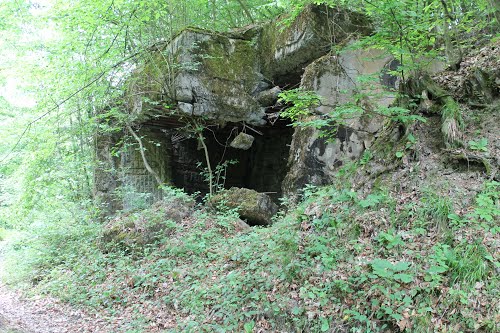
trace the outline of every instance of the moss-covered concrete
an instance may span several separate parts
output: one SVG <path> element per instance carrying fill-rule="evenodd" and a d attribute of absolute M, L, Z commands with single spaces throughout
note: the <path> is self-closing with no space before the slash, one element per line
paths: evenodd
<path fill-rule="evenodd" d="M 219 33 L 190 27 L 183 30 L 166 43 L 152 47 L 151 52 L 147 53 L 144 64 L 138 68 L 128 81 L 127 107 L 140 120 L 144 118 L 143 108 L 147 108 L 149 100 L 154 104 L 171 103 L 182 103 L 178 108 L 183 116 L 202 116 L 219 123 L 243 121 L 257 125 L 264 124 L 264 108 L 256 98 L 257 94 L 272 87 L 269 83 L 286 84 L 299 80 L 304 67 L 319 57 L 328 53 L 333 45 L 345 43 L 346 39 L 356 35 L 369 33 L 370 29 L 366 19 L 359 14 L 325 6 L 312 6 L 307 6 L 296 17 L 284 16 L 261 26 L 256 25 L 240 29 L 227 33 Z"/>
<path fill-rule="evenodd" d="M 178 109 L 183 116 L 201 116 L 219 123 L 242 121 L 261 125 L 265 112 L 253 95 L 268 86 L 262 85 L 262 76 L 259 71 L 258 56 L 254 41 L 242 38 L 237 34 L 221 34 L 198 29 L 189 28 L 184 30 L 168 43 L 152 51 L 144 65 L 137 70 L 129 81 L 128 108 L 138 113 L 137 118 L 142 119 L 140 113 L 145 104 L 144 100 L 156 103 L 172 103 L 175 108 L 176 103 L 181 103 Z"/>
<path fill-rule="evenodd" d="M 220 33 L 189 27 L 178 33 L 170 41 L 153 46 L 145 57 L 144 63 L 137 68 L 128 80 L 125 106 L 136 123 L 150 124 L 162 116 L 177 117 L 183 119 L 203 118 L 206 122 L 223 126 L 229 123 L 242 123 L 254 126 L 274 126 L 274 120 L 265 113 L 275 113 L 277 94 L 282 90 L 298 84 L 306 67 L 302 86 L 306 89 L 320 91 L 328 81 L 324 74 L 342 76 L 341 67 L 334 67 L 330 60 L 326 61 L 332 47 L 339 48 L 358 35 L 365 35 L 371 32 L 369 21 L 360 14 L 323 5 L 308 5 L 296 16 L 286 15 L 265 24 L 246 27 L 227 33 Z M 291 168 L 298 171 L 296 175 L 288 178 L 290 184 L 295 183 L 292 188 L 321 177 L 320 183 L 326 182 L 333 170 L 344 157 L 348 159 L 359 157 L 366 144 L 364 136 L 351 132 L 350 125 L 344 128 L 345 135 L 327 143 L 324 139 L 319 138 L 317 130 L 310 133 L 306 129 L 297 132 L 296 149 L 302 149 L 303 162 L 294 165 L 290 164 Z M 149 147 L 147 157 L 163 171 L 166 181 L 171 176 L 169 154 L 161 164 L 155 147 Z M 281 159 L 278 163 L 279 172 L 285 173 L 284 163 Z M 139 159 L 133 158 L 123 165 L 129 168 Z M 313 160 L 317 163 L 312 168 L 300 169 Z M 283 144 L 286 140 L 271 140 L 269 144 Z M 252 171 L 252 177 L 259 177 L 259 171 Z M 358 128 L 368 126 L 359 121 Z M 130 173 L 125 173 L 124 179 L 130 178 Z M 292 149 L 291 155 L 297 155 L 297 151 Z M 310 84 L 305 83 L 308 79 L 312 80 Z M 316 64 L 316 68 L 306 66 Z M 321 168 L 322 176 L 317 174 Z M 149 186 L 153 194 L 153 186 Z"/>
<path fill-rule="evenodd" d="M 307 6 L 296 17 L 284 16 L 277 20 L 271 22 L 264 26 L 260 39 L 260 49 L 262 72 L 267 79 L 278 80 L 283 76 L 300 75 L 304 67 L 314 60 L 328 53 L 336 45 L 345 43 L 347 39 L 351 39 L 359 35 L 369 34 L 371 30 L 369 21 L 362 15 L 337 8 L 331 8 L 325 5 L 318 6 Z"/>
<path fill-rule="evenodd" d="M 191 198 L 187 197 L 169 198 L 158 202 L 149 208 L 144 210 L 139 215 L 133 212 L 120 215 L 109 221 L 103 230 L 100 240 L 104 250 L 108 246 L 119 246 L 126 250 L 131 251 L 144 248 L 142 247 L 152 244 L 163 237 L 175 231 L 176 225 L 180 223 L 191 215 L 195 203 Z"/>
<path fill-rule="evenodd" d="M 270 197 L 263 193 L 260 193 L 250 189 L 233 187 L 233 188 L 224 191 L 212 197 L 210 201 L 214 207 L 222 206 L 226 208 L 236 209 L 242 219 L 246 220 L 249 225 L 270 225 L 272 222 L 271 217 L 277 213 L 278 209 L 277 205 L 272 201 Z"/>
<path fill-rule="evenodd" d="M 387 107 L 393 102 L 395 93 L 390 91 L 394 87 L 385 87 L 379 78 L 379 74 L 393 58 L 380 50 L 360 50 L 352 51 L 348 50 L 334 55 L 326 55 L 317 59 L 307 66 L 301 79 L 301 88 L 307 91 L 312 91 L 321 97 L 321 104 L 311 110 L 311 118 L 301 120 L 305 122 L 322 119 L 327 115 L 335 113 L 337 107 L 349 102 L 354 103 L 356 94 L 364 94 L 365 98 L 358 102 L 361 111 L 344 117 L 331 124 L 331 128 L 296 127 L 290 150 L 289 171 L 283 183 L 283 192 L 289 196 L 293 196 L 301 188 L 306 184 L 323 185 L 331 183 L 339 168 L 350 162 L 357 160 L 362 156 L 366 149 L 370 148 L 379 132 L 383 126 L 385 118 L 371 111 L 379 107 Z M 362 84 L 357 80 L 362 76 L 376 79 L 368 85 Z M 326 132 L 330 133 L 325 137 Z"/>

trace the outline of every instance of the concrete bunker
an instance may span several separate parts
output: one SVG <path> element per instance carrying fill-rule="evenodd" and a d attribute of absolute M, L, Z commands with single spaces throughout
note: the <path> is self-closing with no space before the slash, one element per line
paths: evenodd
<path fill-rule="evenodd" d="M 203 132 L 210 159 L 211 166 L 214 171 L 216 185 L 224 188 L 237 187 L 247 188 L 269 194 L 275 201 L 281 197 L 281 184 L 287 171 L 287 163 L 293 130 L 286 122 L 280 121 L 272 125 L 248 128 L 239 124 L 228 124 L 223 128 L 207 127 Z M 172 183 L 175 187 L 182 188 L 189 193 L 199 192 L 203 195 L 209 191 L 207 179 L 204 171 L 207 165 L 204 150 L 196 138 L 184 138 L 181 133 L 173 133 L 172 138 Z M 245 150 L 234 148 L 230 144 L 241 131 L 255 137 L 251 147 Z"/>
<path fill-rule="evenodd" d="M 102 168 L 96 169 L 96 186 L 104 202 L 111 204 L 109 208 L 110 213 L 119 210 L 129 210 L 148 205 L 162 198 L 163 193 L 154 174 L 146 169 L 144 159 L 163 183 L 182 189 L 190 194 L 198 194 L 200 198 L 209 192 L 205 151 L 196 135 L 188 129 L 186 125 L 177 119 L 158 117 L 131 128 L 140 138 L 140 144 L 126 131 L 99 138 Z M 224 126 L 209 124 L 204 125 L 203 135 L 214 177 L 214 184 L 218 189 L 235 187 L 251 189 L 261 193 L 266 193 L 277 203 L 282 194 L 282 182 L 288 170 L 287 166 L 291 141 L 294 130 L 286 120 L 277 119 L 262 126 L 256 126 L 243 123 L 228 123 Z M 231 142 L 242 133 L 254 138 L 249 149 L 240 149 L 232 147 Z"/>
<path fill-rule="evenodd" d="M 338 85 L 330 87 L 329 83 L 336 80 L 323 80 L 323 72 L 334 74 L 338 72 L 333 64 L 332 46 L 372 32 L 368 21 L 361 14 L 321 5 L 306 7 L 291 23 L 284 25 L 281 18 L 261 25 L 248 27 L 225 33 L 188 28 L 164 43 L 160 43 L 151 49 L 151 56 L 132 73 L 127 83 L 127 92 L 118 106 L 130 115 L 130 121 L 120 133 L 101 133 L 96 139 L 96 158 L 99 165 L 95 172 L 96 195 L 110 215 L 120 209 L 133 208 L 133 202 L 142 197 L 146 203 L 162 198 L 158 183 L 167 184 L 184 189 L 189 193 L 207 193 L 209 188 L 203 174 L 207 150 L 213 170 L 227 162 L 234 161 L 223 173 L 225 179 L 216 183 L 226 188 L 237 187 L 268 193 L 274 201 L 299 189 L 301 184 L 297 179 L 305 172 L 316 178 L 316 171 L 305 168 L 301 157 L 309 159 L 310 141 L 318 138 L 317 130 L 306 136 L 279 116 L 282 107 L 276 103 L 280 91 L 298 87 L 317 92 L 326 100 L 334 98 L 333 102 L 313 112 L 317 114 L 327 113 L 334 104 L 342 101 L 337 95 Z M 254 136 L 253 143 L 246 149 L 231 148 L 231 141 L 241 132 Z M 199 121 L 204 127 L 203 134 L 206 151 L 192 132 L 183 129 L 184 124 Z M 333 158 L 321 159 L 321 174 L 325 167 L 336 166 L 337 154 L 328 154 Z M 142 139 L 134 141 L 132 132 Z M 147 171 L 146 160 L 154 172 Z M 115 154 L 116 146 L 121 146 L 119 154 Z M 343 29 L 330 29 L 337 26 Z"/>

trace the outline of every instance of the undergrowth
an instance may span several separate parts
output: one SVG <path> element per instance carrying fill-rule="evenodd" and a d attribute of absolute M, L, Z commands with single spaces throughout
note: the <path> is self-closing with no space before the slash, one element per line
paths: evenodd
<path fill-rule="evenodd" d="M 464 212 L 456 213 L 451 202 L 430 190 L 404 195 L 378 190 L 366 195 L 332 186 L 305 188 L 303 201 L 267 228 L 254 227 L 248 230 L 237 230 L 235 211 L 215 213 L 199 206 L 192 216 L 161 231 L 149 244 L 130 249 L 112 241 L 102 247 L 102 225 L 81 218 L 65 229 L 56 224 L 32 229 L 36 237 L 22 238 L 8 248 L 10 261 L 16 263 L 15 274 L 10 274 L 10 282 L 23 282 L 36 292 L 48 293 L 68 302 L 109 311 L 111 315 L 129 307 L 134 308 L 135 318 L 128 330 L 140 332 L 152 326 L 167 332 L 253 332 L 258 330 L 296 332 L 384 332 L 389 331 L 428 332 L 498 332 L 498 254 L 499 183 L 489 181 L 472 206 Z M 146 210 L 138 213 L 144 220 L 158 219 L 158 210 Z M 158 309 L 176 318 L 174 323 L 167 324 L 159 320 Z"/>

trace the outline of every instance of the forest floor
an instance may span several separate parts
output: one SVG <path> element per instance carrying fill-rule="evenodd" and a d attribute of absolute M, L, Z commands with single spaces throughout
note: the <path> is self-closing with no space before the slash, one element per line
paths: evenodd
<path fill-rule="evenodd" d="M 78 320 L 78 316 L 75 316 L 75 312 L 69 314 L 60 310 L 55 302 L 49 300 L 33 299 L 26 299 L 18 292 L 10 289 L 0 281 L 0 333 L 45 333 L 68 332 L 69 324 L 73 321 Z M 3 270 L 3 261 L 0 255 L 0 271 Z"/>
<path fill-rule="evenodd" d="M 53 300 L 40 298 L 30 299 L 24 298 L 17 292 L 11 290 L 3 284 L 0 284 L 0 333 L 42 333 L 77 332 L 93 331 L 88 324 L 91 323 L 91 318 L 85 318 L 85 314 L 78 310 L 73 310 L 64 305 L 59 304 Z M 81 328 L 75 329 L 76 323 L 87 323 L 86 329 Z"/>
<path fill-rule="evenodd" d="M 359 186 L 356 176 L 360 163 L 345 167 L 331 186 L 305 188 L 303 202 L 289 206 L 270 227 L 238 230 L 232 210 L 215 213 L 208 209 L 195 209 L 178 223 L 172 223 L 168 214 L 182 208 L 171 203 L 186 198 L 173 190 L 171 199 L 147 209 L 121 215 L 110 222 L 109 227 L 120 226 L 116 240 L 104 241 L 105 227 L 85 221 L 81 223 L 54 225 L 37 233 L 35 228 L 8 253 L 13 256 L 9 273 L 32 269 L 16 282 L 27 284 L 26 293 L 49 294 L 58 298 L 31 296 L 10 289 L 0 281 L 0 333 L 117 332 L 326 332 L 500 332 L 499 276 L 500 270 L 499 183 L 500 145 L 498 117 L 499 99 L 487 106 L 473 107 L 462 104 L 464 120 L 463 147 L 455 149 L 445 148 L 439 115 L 427 114 L 425 120 L 412 125 L 397 168 Z M 159 224 L 164 227 L 151 244 L 143 244 L 141 236 Z M 441 80 L 460 88 L 460 77 L 445 73 Z M 0 273 L 4 269 L 0 241 Z M 483 54 L 494 52 L 485 48 Z"/>
<path fill-rule="evenodd" d="M 58 301 L 52 298 L 42 297 L 37 296 L 29 298 L 21 294 L 21 292 L 13 290 L 0 281 L 0 333 L 44 333 L 89 332 L 105 332 L 112 331 L 113 323 L 109 322 L 104 314 L 90 314 Z M 0 254 L 0 271 L 3 271 L 3 261 Z"/>

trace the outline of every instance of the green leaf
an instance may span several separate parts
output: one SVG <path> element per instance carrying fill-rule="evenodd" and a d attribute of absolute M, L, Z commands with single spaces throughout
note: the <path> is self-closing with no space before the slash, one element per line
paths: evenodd
<path fill-rule="evenodd" d="M 370 194 L 364 199 L 359 201 L 359 205 L 364 208 L 373 207 L 380 203 L 380 202 L 386 197 L 382 195 Z"/>
<path fill-rule="evenodd" d="M 244 326 L 245 333 L 250 333 L 252 332 L 254 327 L 255 327 L 255 322 L 253 321 L 252 321 L 245 323 Z"/>
<path fill-rule="evenodd" d="M 390 316 L 397 321 L 398 321 L 404 318 L 403 317 L 402 315 L 398 313 L 395 313 Z"/>
<path fill-rule="evenodd" d="M 369 264 L 371 264 L 373 269 L 377 269 L 382 270 L 389 269 L 393 267 L 393 264 L 387 260 L 383 259 L 375 259 Z"/>
<path fill-rule="evenodd" d="M 410 133 L 411 134 L 408 134 L 407 138 L 409 142 L 413 144 L 416 143 L 416 139 L 414 135 Z"/>
<path fill-rule="evenodd" d="M 322 318 L 321 321 L 321 332 L 325 332 L 329 330 L 330 327 L 327 319 L 326 318 Z"/>
<path fill-rule="evenodd" d="M 433 312 L 433 309 L 430 307 L 423 307 L 425 308 L 421 308 L 416 311 L 420 314 L 422 314 L 428 312 Z"/>
<path fill-rule="evenodd" d="M 431 266 L 427 271 L 427 273 L 432 274 L 440 274 L 445 272 L 449 269 L 445 266 L 441 266 L 433 265 L 435 266 Z"/>
<path fill-rule="evenodd" d="M 389 261 L 380 259 L 375 259 L 375 260 L 371 262 L 371 264 L 374 274 L 378 275 L 379 277 L 388 278 L 392 276 L 393 274 L 392 267 L 394 266 Z"/>
<path fill-rule="evenodd" d="M 484 152 L 486 152 L 488 151 L 487 147 L 488 143 L 488 141 L 486 138 L 482 138 L 478 141 L 471 140 L 467 143 L 469 143 L 469 148 L 472 150 L 476 150 Z"/>
<path fill-rule="evenodd" d="M 398 263 L 394 265 L 393 270 L 399 272 L 407 270 L 411 265 L 410 263 L 406 262 L 398 262 Z"/>
<path fill-rule="evenodd" d="M 399 273 L 394 275 L 394 279 L 400 281 L 404 283 L 408 283 L 413 282 L 414 278 L 414 276 L 409 274 L 403 274 Z"/>

